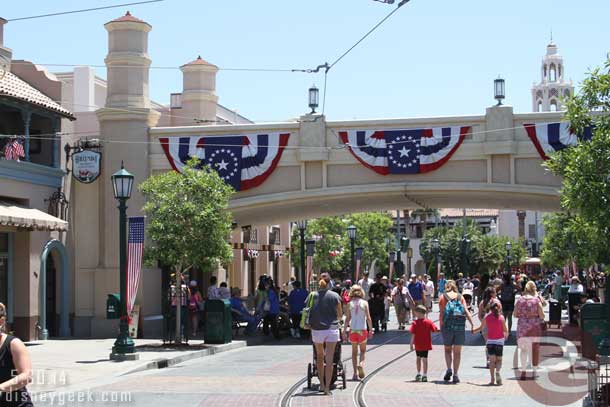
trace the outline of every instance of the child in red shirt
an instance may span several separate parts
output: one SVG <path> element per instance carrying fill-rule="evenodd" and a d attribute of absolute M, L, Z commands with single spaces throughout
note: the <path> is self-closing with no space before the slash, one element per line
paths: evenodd
<path fill-rule="evenodd" d="M 417 374 L 415 380 L 418 382 L 427 382 L 428 360 L 428 353 L 432 348 L 432 342 L 431 333 L 440 331 L 431 320 L 426 317 L 427 311 L 426 307 L 422 305 L 418 305 L 415 310 L 416 320 L 414 320 L 410 328 L 411 338 L 411 342 L 410 346 L 411 350 L 415 349 L 416 353 Z M 423 375 L 421 374 L 422 370 L 422 363 L 423 365 Z"/>

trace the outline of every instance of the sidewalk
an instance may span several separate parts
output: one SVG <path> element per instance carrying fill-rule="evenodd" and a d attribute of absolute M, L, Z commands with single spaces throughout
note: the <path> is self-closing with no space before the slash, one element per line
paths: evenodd
<path fill-rule="evenodd" d="M 245 347 L 246 341 L 234 341 L 228 344 L 216 345 L 205 345 L 199 341 L 191 341 L 190 346 L 178 349 L 169 347 L 163 347 L 161 341 L 157 339 L 136 339 L 135 343 L 139 356 L 139 360 L 133 361 L 111 361 L 109 358 L 115 339 L 75 339 L 36 341 L 26 343 L 32 361 L 33 371 L 33 381 L 27 388 L 33 393 L 54 391 L 61 390 L 65 391 L 96 386 L 115 380 L 119 376 L 139 371 L 162 368 L 209 355 Z"/>

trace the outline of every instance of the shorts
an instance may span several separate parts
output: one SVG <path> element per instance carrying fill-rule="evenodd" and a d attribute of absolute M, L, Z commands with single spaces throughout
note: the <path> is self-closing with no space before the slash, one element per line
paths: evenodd
<path fill-rule="evenodd" d="M 465 343 L 465 330 L 454 331 L 448 330 L 443 329 L 442 332 L 443 342 L 445 346 L 450 346 L 454 345 L 459 346 L 463 346 Z"/>
<path fill-rule="evenodd" d="M 420 358 L 428 358 L 428 355 L 429 351 L 417 351 L 416 349 L 416 356 Z"/>
<path fill-rule="evenodd" d="M 503 345 L 491 344 L 487 344 L 487 351 L 489 356 L 493 356 L 502 357 L 503 355 Z"/>
<path fill-rule="evenodd" d="M 356 344 L 366 343 L 368 339 L 368 331 L 364 330 L 355 330 L 350 332 L 349 339 L 351 343 Z"/>
<path fill-rule="evenodd" d="M 327 330 L 312 330 L 311 332 L 312 338 L 312 342 L 320 344 L 321 343 L 331 343 L 340 341 L 340 335 L 338 329 L 329 329 Z"/>

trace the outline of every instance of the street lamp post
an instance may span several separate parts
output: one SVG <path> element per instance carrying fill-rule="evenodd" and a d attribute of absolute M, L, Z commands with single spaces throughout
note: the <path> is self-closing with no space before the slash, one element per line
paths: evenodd
<path fill-rule="evenodd" d="M 434 252 L 435 258 L 435 269 L 432 282 L 438 283 L 439 277 L 438 273 L 440 260 L 439 256 L 440 252 L 440 242 L 438 238 L 434 238 L 432 241 L 432 247 Z"/>
<path fill-rule="evenodd" d="M 355 225 L 350 225 L 347 229 L 348 236 L 350 240 L 351 258 L 351 270 L 352 278 L 355 278 L 355 242 L 357 229 Z"/>
<path fill-rule="evenodd" d="M 125 170 L 122 162 L 121 169 L 111 176 L 113 187 L 114 196 L 119 202 L 119 235 L 120 299 L 120 331 L 112 349 L 112 353 L 111 357 L 123 357 L 127 354 L 131 354 L 135 353 L 135 348 L 134 343 L 128 333 L 127 296 L 127 246 L 126 228 L 127 218 L 126 212 L 127 208 L 126 202 L 130 197 L 134 180 L 134 176 Z"/>
<path fill-rule="evenodd" d="M 506 267 L 506 273 L 509 274 L 510 274 L 510 269 L 511 253 L 512 243 L 509 241 L 507 241 L 505 245 L 506 249 L 506 261 L 505 259 Z"/>
<path fill-rule="evenodd" d="M 299 229 L 300 237 L 300 275 L 298 278 L 304 286 L 306 277 L 305 264 L 305 231 L 307 227 L 307 220 L 298 220 L 297 225 Z"/>

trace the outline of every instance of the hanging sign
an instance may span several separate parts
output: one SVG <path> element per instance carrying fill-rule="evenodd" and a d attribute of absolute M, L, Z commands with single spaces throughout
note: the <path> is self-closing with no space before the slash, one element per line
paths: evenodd
<path fill-rule="evenodd" d="M 95 181 L 101 173 L 101 153 L 91 150 L 82 150 L 72 155 L 72 173 L 74 178 L 80 182 L 87 184 Z"/>

